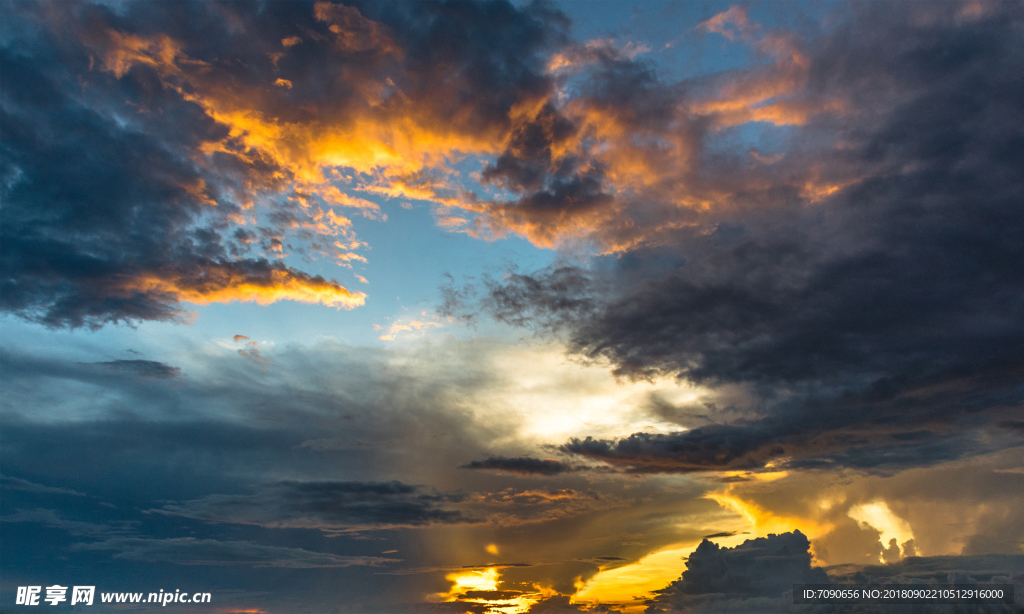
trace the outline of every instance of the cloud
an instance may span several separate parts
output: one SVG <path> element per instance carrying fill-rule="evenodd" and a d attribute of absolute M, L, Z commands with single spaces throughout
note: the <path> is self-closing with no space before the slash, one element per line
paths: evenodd
<path fill-rule="evenodd" d="M 71 489 L 47 486 L 34 483 L 23 479 L 0 475 L 0 485 L 5 489 L 16 490 L 28 492 L 48 494 L 59 494 L 82 497 L 86 496 L 85 494 Z"/>
<path fill-rule="evenodd" d="M 827 402 L 800 400 L 796 407 L 779 404 L 770 407 L 774 415 L 727 424 L 714 424 L 672 433 L 636 433 L 619 439 L 573 438 L 561 447 L 564 452 L 581 455 L 633 472 L 670 472 L 720 471 L 850 468 L 886 473 L 914 466 L 923 466 L 1024 444 L 1019 437 L 994 426 L 998 419 L 1015 411 L 1013 401 L 1007 406 L 1001 404 L 1017 395 L 1012 375 L 988 373 L 978 377 L 926 383 L 861 394 Z M 969 398 L 979 405 L 976 413 L 965 415 L 960 411 Z M 962 425 L 960 429 L 950 428 L 950 424 Z"/>
<path fill-rule="evenodd" d="M 90 68 L 90 35 L 79 27 L 86 15 L 112 26 L 113 14 L 99 7 L 66 3 L 45 22 L 27 5 L 11 12 L 22 33 L 5 43 L 0 60 L 14 87 L 6 88 L 2 105 L 6 129 L 3 136 L 5 222 L 3 231 L 3 310 L 54 327 L 99 327 L 107 323 L 146 320 L 188 321 L 189 316 L 180 303 L 296 300 L 343 307 L 361 305 L 362 297 L 333 282 L 260 257 L 243 257 L 226 232 L 246 214 L 245 175 L 254 169 L 216 169 L 196 162 L 199 145 L 226 137 L 223 127 L 196 106 L 137 71 L 125 79 L 108 78 Z M 160 39 L 168 53 L 175 47 L 165 39 Z M 74 166 L 54 161 L 76 159 Z M 136 44 L 122 37 L 124 45 Z"/>
<path fill-rule="evenodd" d="M 970 577 L 973 582 L 982 583 L 1014 583 L 1014 578 L 1024 581 L 1024 555 L 987 554 L 979 555 L 917 557 L 906 558 L 899 562 L 882 565 L 857 566 L 853 565 L 843 566 L 829 572 L 836 582 L 843 583 L 874 584 L 891 583 L 908 584 L 913 583 L 946 584 L 958 576 L 962 578 Z"/>
<path fill-rule="evenodd" d="M 402 332 L 428 331 L 433 328 L 440 328 L 444 325 L 437 321 L 439 319 L 437 315 L 432 315 L 428 316 L 424 311 L 422 320 L 411 319 L 406 325 L 400 318 L 392 323 L 385 334 L 379 336 L 379 339 L 387 341 L 394 341 Z M 379 325 L 374 325 L 374 330 L 383 330 L 383 327 Z"/>
<path fill-rule="evenodd" d="M 262 486 L 253 495 L 236 495 L 216 494 L 199 499 L 166 505 L 151 512 L 193 518 L 209 522 L 247 524 L 280 528 L 312 528 L 331 533 L 385 529 L 421 527 L 438 524 L 460 524 L 480 522 L 454 509 L 445 509 L 444 505 L 460 501 L 463 497 L 434 492 L 396 481 L 384 482 L 283 481 Z"/>
<path fill-rule="evenodd" d="M 569 488 L 553 489 L 523 490 L 509 487 L 503 490 L 476 493 L 466 498 L 466 503 L 471 509 L 478 510 L 481 515 L 485 514 L 489 525 L 507 527 L 525 524 L 535 524 L 593 514 L 600 511 L 627 506 L 628 502 L 617 496 L 592 490 L 584 492 Z"/>
<path fill-rule="evenodd" d="M 957 16 L 960 5 L 902 5 L 895 11 L 870 3 L 842 9 L 833 23 L 813 39 L 763 28 L 737 7 L 706 22 L 706 29 L 755 46 L 772 61 L 762 69 L 736 71 L 676 92 L 633 64 L 606 72 L 601 101 L 615 117 L 630 117 L 622 133 L 637 143 L 648 125 L 672 147 L 672 121 L 703 126 L 704 135 L 724 133 L 729 107 L 663 117 L 634 96 L 649 95 L 657 108 L 677 110 L 713 90 L 749 113 L 771 105 L 759 96 L 825 101 L 826 95 L 843 99 L 846 111 L 816 113 L 794 122 L 781 159 L 768 166 L 719 156 L 691 175 L 678 163 L 673 180 L 709 190 L 691 207 L 679 202 L 669 212 L 656 197 L 623 204 L 634 191 L 609 189 L 612 165 L 573 159 L 585 173 L 550 171 L 551 179 L 529 180 L 527 160 L 540 159 L 545 170 L 565 168 L 544 158 L 557 139 L 528 141 L 545 145 L 495 176 L 526 195 L 510 211 L 536 221 L 550 241 L 573 236 L 576 211 L 612 257 L 596 258 L 589 267 L 556 265 L 530 274 L 513 271 L 498 282 L 485 282 L 483 298 L 464 311 L 488 311 L 496 320 L 562 335 L 573 353 L 631 379 L 674 377 L 707 388 L 709 426 L 669 434 L 644 432 L 616 439 L 576 437 L 563 449 L 634 471 L 756 470 L 774 463 L 790 467 L 849 467 L 883 471 L 938 462 L 1022 444 L 1019 432 L 1003 427 L 1024 404 L 1018 384 L 1024 355 L 1023 282 L 1014 265 L 1024 257 L 1019 172 L 1022 129 L 1007 119 L 1024 111 L 1013 92 L 1021 87 L 1020 7 L 994 4 L 991 12 L 966 22 Z M 571 185 L 584 186 L 586 176 L 593 181 L 587 194 L 614 194 L 612 204 L 597 204 L 583 193 L 529 213 L 533 199 Z M 450 288 L 448 308 L 470 301 L 472 292 Z M 676 190 L 687 199 L 696 187 Z M 690 152 L 699 161 L 705 149 Z"/>
<path fill-rule="evenodd" d="M 704 540 L 724 537 L 731 537 L 737 534 L 734 532 L 720 532 L 709 535 L 703 537 Z"/>
<path fill-rule="evenodd" d="M 137 522 L 131 521 L 123 521 L 104 524 L 68 519 L 58 510 L 39 508 L 33 509 L 18 509 L 12 514 L 0 516 L 0 522 L 9 523 L 31 523 L 62 530 L 76 536 L 85 536 L 95 538 L 133 533 Z"/>
<path fill-rule="evenodd" d="M 117 360 L 104 362 L 87 363 L 87 364 L 117 373 L 122 373 L 146 378 L 169 379 L 179 377 L 181 373 L 181 368 L 173 367 L 160 362 L 147 360 Z"/>
<path fill-rule="evenodd" d="M 1001 206 L 1013 192 L 998 188 L 1012 163 L 1014 125 L 1004 126 L 1003 101 L 1012 106 L 1016 7 L 1004 4 L 979 14 L 955 4 L 884 11 L 871 4 L 844 9 L 816 38 L 764 27 L 736 6 L 705 21 L 698 30 L 751 47 L 763 64 L 668 84 L 637 53 L 643 46 L 571 42 L 566 17 L 546 4 L 373 5 L 353 6 L 322 2 L 265 8 L 190 3 L 126 5 L 125 11 L 71 2 L 45 14 L 27 5 L 11 13 L 20 25 L 4 52 L 4 69 L 16 86 L 5 93 L 5 165 L 4 310 L 53 326 L 101 326 L 110 322 L 188 319 L 183 303 L 294 300 L 347 308 L 364 304 L 364 294 L 285 264 L 288 255 L 326 255 L 347 264 L 366 257 L 337 245 L 361 245 L 342 209 L 383 221 L 377 197 L 432 200 L 438 220 L 481 238 L 518 234 L 545 248 L 580 243 L 604 253 L 657 257 L 659 247 L 688 265 L 602 313 L 577 340 L 587 352 L 611 358 L 629 375 L 685 369 L 693 376 L 755 370 L 729 347 L 777 359 L 757 370 L 826 369 L 836 359 L 873 356 L 871 344 L 843 333 L 872 324 L 830 307 L 837 302 L 877 301 L 881 310 L 902 304 L 930 325 L 955 311 L 936 312 L 916 285 L 872 283 L 879 278 L 921 280 L 915 256 L 930 245 L 941 264 L 934 286 L 958 288 L 945 302 L 985 301 L 956 283 L 980 272 L 979 260 L 1013 258 L 1012 212 Z M 738 126 L 787 126 L 803 135 L 772 165 L 722 153 Z M 996 195 L 957 233 L 945 223 L 964 200 L 980 192 Z M 451 162 L 470 155 L 487 160 L 478 188 L 456 177 Z M 959 52 L 943 58 L 946 80 L 932 80 L 935 40 L 949 41 Z M 787 326 L 791 334 L 736 344 L 715 335 L 729 321 L 732 340 Z M 970 242 L 987 220 L 1002 220 L 1007 233 L 991 243 Z M 656 309 L 676 304 L 675 313 L 634 323 L 628 307 Z M 933 215 L 917 218 L 930 193 L 947 195 Z M 778 357 L 785 349 L 814 349 L 822 359 Z M 888 40 L 901 40 L 897 61 L 880 53 Z M 677 320 L 684 344 L 658 328 Z M 742 233 L 729 245 L 719 245 L 729 227 Z M 569 76 L 550 72 L 552 64 L 577 67 Z M 79 159 L 73 170 L 52 160 Z M 809 207 L 824 202 L 831 216 Z M 504 195 L 481 195 L 493 186 Z"/>
<path fill-rule="evenodd" d="M 241 335 L 235 335 L 232 340 L 237 344 L 241 344 L 244 346 L 237 351 L 238 355 L 259 366 L 265 373 L 267 364 L 272 364 L 272 360 L 265 357 L 261 354 L 260 342 L 256 341 L 250 341 L 248 336 Z"/>
<path fill-rule="evenodd" d="M 722 213 L 745 205 L 743 201 L 783 189 L 807 192 L 810 198 L 833 188 L 822 184 L 820 172 L 809 165 L 783 164 L 785 171 L 753 167 L 732 156 L 721 155 L 735 126 L 804 126 L 845 116 L 851 105 L 848 90 L 824 91 L 815 84 L 813 58 L 795 33 L 763 28 L 748 18 L 745 10 L 736 6 L 705 22 L 703 29 L 750 46 L 765 61 L 752 68 L 731 70 L 672 83 L 663 81 L 641 54 L 650 49 L 630 43 L 618 50 L 610 40 L 597 40 L 564 46 L 549 58 L 548 71 L 556 77 L 557 93 L 537 103 L 522 126 L 515 126 L 504 150 L 481 174 L 482 181 L 507 191 L 501 198 L 468 198 L 458 206 L 478 214 L 468 232 L 476 236 L 523 235 L 538 246 L 559 247 L 582 244 L 603 253 L 623 253 L 642 246 L 670 244 L 677 230 L 706 225 Z"/>
<path fill-rule="evenodd" d="M 284 261 L 292 254 L 366 261 L 364 256 L 335 244 L 363 247 L 343 209 L 384 221 L 377 198 L 408 197 L 454 203 L 446 159 L 492 152 L 518 117 L 516 108 L 546 95 L 551 87 L 538 54 L 565 38 L 566 19 L 541 4 L 519 10 L 507 4 L 368 6 L 360 8 L 325 2 L 284 5 L 262 9 L 192 2 L 161 6 L 130 2 L 116 11 L 105 5 L 74 1 L 46 9 L 25 5 L 13 8 L 0 62 L 12 85 L 2 98 L 4 219 L 2 310 L 51 327 L 93 327 L 145 320 L 188 321 L 187 303 L 298 301 L 348 309 L 364 304 L 365 293 L 351 291 L 336 281 L 301 271 Z"/>
<path fill-rule="evenodd" d="M 654 610 L 680 608 L 695 596 L 737 597 L 748 598 L 765 597 L 780 598 L 797 583 L 829 583 L 825 570 L 813 566 L 809 540 L 798 531 L 745 541 L 734 548 L 723 548 L 705 539 L 689 557 L 686 564 L 687 568 L 679 579 L 660 591 L 654 601 Z"/>
<path fill-rule="evenodd" d="M 520 457 L 508 458 L 500 456 L 490 458 L 480 461 L 473 461 L 460 468 L 510 473 L 517 475 L 544 475 L 548 476 L 577 471 L 578 469 L 574 467 L 553 459 L 539 459 L 528 457 Z"/>
<path fill-rule="evenodd" d="M 262 567 L 292 569 L 331 568 L 359 566 L 376 566 L 397 561 L 383 557 L 346 556 L 295 548 L 262 545 L 245 541 L 222 541 L 211 539 L 197 539 L 192 537 L 160 539 L 120 537 L 91 543 L 81 543 L 74 546 L 75 550 L 117 551 L 112 558 L 155 564 L 167 563 L 179 565 L 234 566 Z"/>

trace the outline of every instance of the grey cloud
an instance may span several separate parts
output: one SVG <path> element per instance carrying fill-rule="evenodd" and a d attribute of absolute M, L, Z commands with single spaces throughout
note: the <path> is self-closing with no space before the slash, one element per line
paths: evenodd
<path fill-rule="evenodd" d="M 993 427 L 1001 416 L 1011 415 L 1022 397 L 1012 374 L 987 374 L 970 378 L 897 386 L 830 401 L 800 401 L 798 406 L 779 404 L 772 406 L 775 415 L 727 424 L 715 424 L 673 433 L 638 433 L 616 440 L 574 438 L 562 446 L 563 451 L 584 456 L 636 472 L 682 472 L 722 470 L 760 470 L 767 466 L 818 469 L 849 467 L 878 472 L 889 472 L 911 466 L 922 466 L 1024 444 L 1019 437 Z M 962 411 L 969 403 L 977 404 L 972 414 Z M 960 429 L 950 428 L 950 424 L 960 425 Z"/>
<path fill-rule="evenodd" d="M 11 523 L 28 523 L 37 524 L 66 531 L 71 535 L 91 537 L 95 538 L 114 535 L 122 535 L 134 532 L 134 528 L 137 523 L 133 521 L 123 521 L 107 524 L 94 523 L 66 518 L 59 510 L 38 508 L 36 509 L 18 509 L 12 514 L 0 516 L 0 522 Z"/>
<path fill-rule="evenodd" d="M 58 494 L 82 497 L 86 496 L 85 494 L 71 489 L 41 485 L 23 479 L 0 475 L 0 487 L 6 489 L 17 490 L 36 493 L 53 494 Z"/>
<path fill-rule="evenodd" d="M 88 363 L 93 366 L 114 372 L 123 373 L 140 377 L 148 377 L 160 379 L 169 379 L 181 376 L 181 369 L 177 367 L 173 367 L 160 362 L 148 360 L 117 360 L 104 362 Z"/>
<path fill-rule="evenodd" d="M 427 526 L 438 524 L 458 524 L 480 522 L 454 509 L 445 509 L 445 505 L 462 500 L 462 496 L 439 493 L 399 482 L 339 482 L 325 481 L 313 482 L 284 481 L 262 486 L 253 495 L 211 495 L 200 499 L 167 505 L 153 512 L 189 517 L 210 522 L 252 524 L 269 527 L 318 528 L 326 532 L 338 532 Z"/>
<path fill-rule="evenodd" d="M 730 537 L 738 534 L 734 532 L 720 532 L 709 535 L 704 536 L 703 539 L 710 539 L 724 537 Z"/>
<path fill-rule="evenodd" d="M 186 316 L 179 304 L 180 292 L 226 289 L 244 278 L 256 285 L 268 285 L 272 273 L 313 281 L 312 277 L 262 259 L 232 259 L 220 234 L 230 216 L 240 211 L 238 204 L 223 196 L 233 178 L 216 177 L 191 163 L 189 152 L 204 140 L 220 140 L 227 132 L 199 108 L 162 88 L 151 73 L 140 72 L 123 81 L 89 70 L 91 51 L 84 45 L 79 25 L 92 20 L 97 30 L 114 26 L 117 19 L 108 9 L 88 4 L 63 3 L 43 21 L 30 5 L 8 4 L 6 13 L 13 27 L 5 31 L 0 57 L 7 82 L 0 105 L 5 130 L 2 139 L 5 212 L 1 256 L 4 273 L 1 309 L 53 327 L 99 327 L 106 323 L 145 320 L 182 321 Z M 160 108 L 157 114 L 137 113 L 133 108 Z M 139 279 L 166 281 L 150 288 Z M 202 204 L 208 199 L 218 200 L 218 208 Z"/>
<path fill-rule="evenodd" d="M 741 385 L 753 399 L 728 422 L 671 435 L 641 433 L 616 441 L 575 438 L 563 449 L 640 471 L 755 469 L 787 457 L 794 468 L 854 467 L 879 470 L 930 464 L 1023 443 L 1013 422 L 1024 401 L 1019 385 L 1024 368 L 1024 279 L 1018 271 L 1024 258 L 1024 184 L 1018 170 L 1024 159 L 1024 130 L 1012 118 L 1024 114 L 1020 65 L 1024 58 L 1019 29 L 1024 20 L 1019 4 L 992 3 L 975 19 L 961 19 L 959 3 L 935 5 L 864 3 L 841 10 L 833 27 L 802 43 L 810 65 L 810 90 L 848 98 L 864 111 L 861 115 L 819 116 L 792 130 L 809 138 L 794 143 L 780 169 L 817 168 L 844 186 L 814 202 L 781 176 L 764 176 L 769 189 L 740 191 L 691 224 L 679 217 L 674 231 L 585 268 L 557 266 L 531 274 L 515 273 L 490 286 L 478 307 L 503 322 L 555 331 L 583 358 L 610 363 L 619 376 L 637 379 L 670 375 L 710 389 Z"/>
<path fill-rule="evenodd" d="M 221 357 L 195 355 L 183 359 L 191 372 L 189 378 L 171 379 L 125 377 L 63 357 L 0 352 L 6 394 L 3 400 L 5 439 L 3 450 L 5 474 L 27 476 L 40 483 L 67 485 L 109 499 L 117 484 L 130 484 L 136 494 L 155 492 L 156 482 L 184 487 L 184 491 L 170 490 L 161 498 L 182 501 L 214 492 L 239 492 L 245 485 L 262 482 L 279 467 L 289 467 L 285 475 L 308 479 L 365 479 L 383 481 L 403 470 L 421 484 L 451 483 L 452 468 L 484 454 L 477 438 L 494 436 L 494 429 L 483 423 L 466 429 L 465 402 L 495 377 L 478 357 L 497 349 L 487 343 L 435 349 L 430 361 L 412 360 L 413 368 L 399 372 L 386 366 L 394 355 L 387 349 L 368 349 L 328 343 L 312 349 L 276 351 L 274 368 L 266 375 L 244 363 L 228 348 Z M 454 444 L 440 451 L 431 448 L 438 436 Z M 423 463 L 418 460 L 428 447 L 436 462 Z M 52 416 L 74 416 L 73 422 L 52 420 Z M 90 464 L 75 461 L 88 454 Z"/>
<path fill-rule="evenodd" d="M 544 2 L 517 8 L 508 3 L 368 3 L 352 6 L 298 2 L 245 5 L 218 2 L 124 3 L 117 7 L 81 1 L 47 6 L 7 1 L 0 50 L 0 69 L 6 77 L 0 103 L 4 222 L 0 244 L 2 310 L 53 328 L 92 327 L 149 320 L 185 322 L 190 316 L 181 303 L 225 299 L 238 289 L 302 287 L 352 297 L 338 282 L 304 272 L 266 256 L 286 247 L 294 252 L 327 250 L 331 242 L 297 225 L 306 215 L 289 199 L 294 169 L 249 145 L 189 96 L 199 81 L 217 94 L 247 100 L 254 112 L 275 121 L 301 125 L 345 124 L 359 112 L 383 122 L 414 115 L 426 126 L 439 125 L 469 139 L 508 132 L 512 107 L 547 94 L 552 88 L 540 55 L 567 40 L 567 19 Z M 164 36 L 181 54 L 174 75 L 163 74 L 158 62 L 139 61 L 111 67 L 118 40 L 148 40 Z M 237 220 L 243 209 L 258 199 L 263 216 L 255 230 L 237 228 Z M 387 101 L 366 100 L 367 84 L 386 81 L 400 94 Z M 282 39 L 298 41 L 283 53 Z M 269 87 L 280 76 L 289 87 Z"/>
<path fill-rule="evenodd" d="M 548 476 L 577 471 L 578 468 L 553 459 L 540 459 L 529 457 L 520 457 L 508 458 L 500 456 L 488 458 L 480 461 L 473 461 L 461 467 L 467 469 L 502 472 L 520 475 L 543 475 Z"/>
<path fill-rule="evenodd" d="M 1004 580 L 1021 585 L 1024 581 L 1024 555 L 1000 554 L 909 557 L 897 562 L 884 565 L 847 565 L 830 568 L 829 575 L 836 581 L 842 583 L 906 583 L 919 582 L 945 584 L 954 576 L 969 577 L 975 582 L 982 583 L 990 582 L 995 583 Z"/>
<path fill-rule="evenodd" d="M 359 566 L 374 566 L 396 562 L 396 559 L 360 556 L 346 556 L 295 548 L 268 546 L 245 541 L 221 541 L 212 539 L 180 538 L 158 539 L 124 537 L 73 546 L 75 550 L 116 551 L 112 558 L 155 564 L 168 563 L 181 565 L 238 566 L 281 568 L 290 569 L 331 568 Z"/>
<path fill-rule="evenodd" d="M 529 608 L 530 614 L 574 614 L 579 612 L 588 611 L 600 612 L 605 609 L 600 606 L 590 609 L 584 610 L 582 606 L 570 603 L 570 597 L 566 595 L 556 595 L 541 600 Z"/>
<path fill-rule="evenodd" d="M 813 566 L 809 540 L 799 531 L 745 541 L 734 548 L 722 548 L 705 538 L 687 561 L 687 568 L 679 579 L 660 591 L 653 601 L 651 610 L 682 609 L 693 596 L 715 595 L 721 597 L 754 598 L 758 597 L 779 598 L 796 583 L 828 583 L 828 576 L 824 570 Z"/>

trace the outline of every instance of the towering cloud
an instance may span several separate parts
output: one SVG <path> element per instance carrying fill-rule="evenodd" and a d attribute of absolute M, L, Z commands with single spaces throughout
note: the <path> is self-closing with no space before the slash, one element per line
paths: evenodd
<path fill-rule="evenodd" d="M 660 593 L 668 597 L 676 593 L 684 595 L 723 594 L 737 594 L 752 597 L 760 596 L 778 597 L 787 591 L 791 591 L 793 583 L 828 583 L 828 578 L 824 570 L 812 566 L 812 557 L 809 551 L 810 542 L 800 531 L 748 540 L 734 548 L 722 548 L 706 539 L 701 543 L 687 561 L 687 569 L 677 581 Z"/>

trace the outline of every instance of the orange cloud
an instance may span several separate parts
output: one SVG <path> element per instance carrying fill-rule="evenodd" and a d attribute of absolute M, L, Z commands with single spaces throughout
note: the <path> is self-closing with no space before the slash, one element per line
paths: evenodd
<path fill-rule="evenodd" d="M 501 114 L 483 121 L 473 104 L 457 107 L 449 90 L 413 91 L 404 51 L 387 25 L 369 19 L 354 7 L 319 1 L 313 9 L 316 19 L 326 25 L 338 54 L 361 54 L 359 63 L 348 63 L 342 77 L 349 93 L 335 101 L 314 104 L 300 113 L 286 96 L 303 96 L 299 75 L 280 74 L 273 87 L 226 78 L 222 68 L 191 59 L 181 44 L 163 35 L 146 38 L 109 31 L 102 68 L 120 78 L 136 64 L 152 67 L 169 86 L 228 129 L 228 138 L 202 144 L 201 155 L 229 154 L 261 170 L 254 180 L 261 188 L 306 195 L 303 205 L 311 219 L 296 227 L 318 234 L 353 238 L 351 223 L 335 223 L 308 201 L 318 197 L 325 205 L 357 209 L 364 216 L 384 220 L 378 205 L 365 196 L 427 200 L 437 204 L 436 223 L 443 228 L 488 240 L 518 233 L 540 247 L 553 248 L 575 242 L 608 254 L 657 243 L 669 233 L 694 224 L 741 193 L 770 186 L 765 171 L 713 179 L 700 176 L 703 145 L 694 122 L 708 120 L 714 130 L 751 122 L 801 126 L 822 113 L 845 113 L 848 103 L 838 98 L 819 99 L 806 93 L 809 59 L 790 33 L 764 29 L 737 6 L 704 21 L 699 28 L 751 46 L 771 61 L 765 65 L 711 77 L 684 98 L 671 88 L 651 90 L 663 99 L 648 103 L 612 101 L 594 95 L 567 96 L 551 88 L 521 93 Z M 545 194 L 532 187 L 508 186 L 525 197 L 514 201 L 484 199 L 464 188 L 451 162 L 470 156 L 489 157 L 504 153 L 534 164 L 544 173 L 574 166 L 582 192 Z M 639 42 L 622 45 L 601 39 L 557 51 L 548 59 L 548 72 L 580 69 L 604 57 L 627 60 L 649 50 Z M 280 60 L 303 40 L 292 36 L 281 40 Z M 809 183 L 797 171 L 782 182 Z M 543 152 L 533 151 L 539 134 L 547 145 Z M 811 200 L 832 193 L 808 189 Z M 340 181 L 339 168 L 349 173 Z"/>
<path fill-rule="evenodd" d="M 175 302 L 187 302 L 202 305 L 213 303 L 252 302 L 264 305 L 283 300 L 289 300 L 348 309 L 364 304 L 366 294 L 359 292 L 351 292 L 336 282 L 277 267 L 262 267 L 256 270 L 230 264 L 205 263 L 200 270 L 168 270 L 141 273 L 137 276 L 121 278 L 119 286 L 110 289 L 112 293 L 127 295 L 135 293 L 165 295 Z"/>
<path fill-rule="evenodd" d="M 328 2 L 317 2 L 314 6 L 314 14 L 318 20 L 332 24 L 328 27 L 337 37 L 336 41 L 339 47 L 347 51 L 362 51 L 374 49 L 382 53 L 401 55 L 403 51 L 393 41 L 385 26 L 364 17 L 357 8 Z"/>
<path fill-rule="evenodd" d="M 440 322 L 436 321 L 438 316 L 428 316 L 432 319 L 416 320 L 411 320 L 406 324 L 402 323 L 402 320 L 396 320 L 389 328 L 387 332 L 379 337 L 381 340 L 394 341 L 400 332 L 410 332 L 435 328 L 439 328 L 443 326 Z M 383 330 L 379 325 L 374 325 L 374 330 Z"/>

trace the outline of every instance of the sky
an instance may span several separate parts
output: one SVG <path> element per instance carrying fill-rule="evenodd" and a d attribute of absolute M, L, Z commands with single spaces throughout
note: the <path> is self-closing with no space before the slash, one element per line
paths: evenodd
<path fill-rule="evenodd" d="M 100 592 L 209 592 L 211 603 L 174 603 L 168 611 L 228 614 L 564 614 L 574 612 L 791 612 L 793 583 L 1005 583 L 1024 595 L 1024 71 L 1024 7 L 1018 2 L 250 2 L 0 1 L 0 612 L 32 611 L 15 603 L 18 586 L 93 585 Z M 41 605 L 63 611 L 137 611 L 152 604 L 104 603 Z"/>

